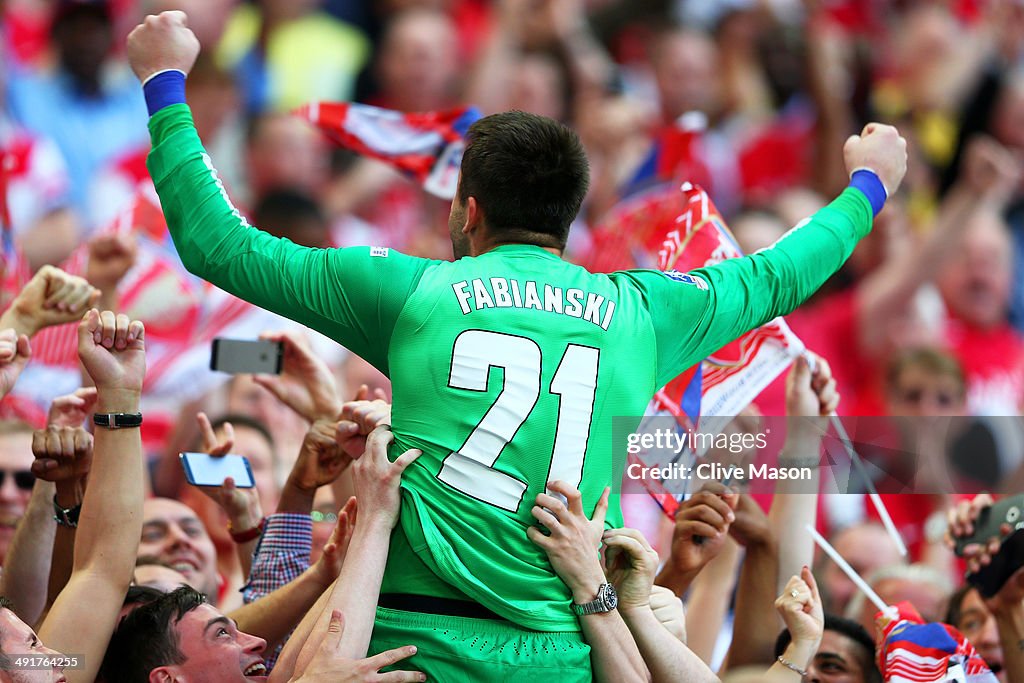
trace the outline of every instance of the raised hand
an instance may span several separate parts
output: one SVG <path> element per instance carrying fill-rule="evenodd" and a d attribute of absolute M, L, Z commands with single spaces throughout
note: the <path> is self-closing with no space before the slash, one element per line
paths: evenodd
<path fill-rule="evenodd" d="M 254 381 L 274 394 L 280 401 L 311 422 L 321 419 L 337 419 L 342 407 L 334 376 L 327 365 L 315 355 L 300 333 L 293 331 L 283 332 L 270 332 L 259 335 L 261 339 L 280 342 L 283 348 L 282 375 L 255 375 Z"/>
<path fill-rule="evenodd" d="M 391 529 L 397 523 L 400 505 L 400 484 L 401 476 L 405 469 L 423 453 L 417 449 L 410 449 L 397 458 L 393 463 L 389 461 L 387 454 L 388 445 L 395 439 L 388 426 L 380 426 L 367 437 L 366 452 L 356 460 L 353 466 L 353 485 L 359 496 L 360 518 L 366 518 L 388 524 Z"/>
<path fill-rule="evenodd" d="M 187 15 L 181 11 L 166 11 L 156 15 L 150 15 L 129 34 L 127 41 L 127 54 L 130 65 L 138 79 L 143 83 L 150 77 L 161 71 L 170 70 L 179 70 L 187 75 L 193 66 L 200 51 L 200 44 L 193 32 L 187 26 Z"/>
<path fill-rule="evenodd" d="M 603 536 L 605 548 L 605 570 L 608 580 L 616 589 L 619 607 L 622 611 L 637 608 L 650 608 L 651 593 L 659 562 L 658 556 L 642 533 L 634 529 L 623 528 L 606 530 Z"/>
<path fill-rule="evenodd" d="M 115 391 L 131 393 L 137 396 L 141 393 L 146 368 L 145 359 L 144 328 L 140 321 L 131 321 L 127 316 L 109 311 L 100 312 L 92 308 L 81 321 L 78 332 L 78 351 L 80 361 L 99 391 Z"/>
<path fill-rule="evenodd" d="M 960 538 L 972 535 L 975 530 L 974 525 L 980 513 L 994 503 L 994 499 L 987 493 L 976 495 L 971 501 L 962 501 L 947 512 L 948 527 L 945 541 L 948 547 L 955 548 L 955 541 Z M 1013 609 L 1019 609 L 1024 599 L 1024 567 L 1014 573 L 997 594 L 986 600 L 990 609 L 996 614 Z M 999 537 L 992 537 L 985 542 L 968 544 L 962 551 L 969 573 L 976 573 L 991 563 L 993 557 L 1000 551 L 1001 542 Z M 1005 523 L 1000 526 L 1000 533 L 1005 535 L 1012 531 L 1010 525 Z"/>
<path fill-rule="evenodd" d="M 391 404 L 379 397 L 372 400 L 366 400 L 369 393 L 367 386 L 362 385 L 356 395 L 356 399 L 345 403 L 341 412 L 341 420 L 338 424 L 338 436 L 339 442 L 346 453 L 356 459 L 365 450 L 366 436 L 380 425 L 391 425 Z"/>
<path fill-rule="evenodd" d="M 824 628 L 823 607 L 815 580 L 809 569 L 804 566 L 800 576 L 792 577 L 775 603 L 776 609 L 783 620 L 792 637 L 793 644 L 806 652 L 808 659 L 813 655 L 820 643 Z M 802 662 L 797 665 L 805 666 Z"/>
<path fill-rule="evenodd" d="M 722 550 L 730 527 L 736 518 L 734 510 L 738 502 L 738 495 L 730 492 L 716 493 L 706 488 L 682 503 L 676 515 L 670 556 L 666 569 L 680 576 L 694 576 Z"/>
<path fill-rule="evenodd" d="M 686 617 L 681 599 L 670 589 L 656 585 L 651 588 L 650 601 L 650 607 L 655 615 L 665 628 L 682 643 L 687 644 Z"/>
<path fill-rule="evenodd" d="M 877 175 L 886 189 L 888 196 L 892 196 L 898 189 L 907 170 L 907 160 L 906 141 L 893 126 L 877 123 L 870 123 L 865 126 L 860 135 L 853 135 L 848 138 L 843 149 L 845 163 L 848 174 L 852 174 L 857 169 L 869 169 Z"/>
<path fill-rule="evenodd" d="M 36 430 L 33 434 L 32 451 L 35 458 L 31 470 L 37 478 L 52 482 L 72 482 L 85 479 L 91 467 L 93 450 L 93 436 L 80 426 L 59 426 L 51 424 L 44 430 Z"/>
<path fill-rule="evenodd" d="M 81 387 L 71 394 L 58 397 L 52 402 L 48 412 L 47 424 L 51 426 L 64 427 L 74 427 L 81 426 L 86 419 L 93 411 L 97 398 L 97 391 L 95 387 Z"/>
<path fill-rule="evenodd" d="M 786 411 L 788 416 L 817 417 L 826 417 L 838 408 L 840 396 L 836 390 L 836 384 L 829 365 L 825 359 L 815 354 L 808 352 L 795 360 L 786 382 Z M 823 427 L 824 421 L 814 422 Z M 813 358 L 813 365 L 809 362 L 808 357 Z"/>
<path fill-rule="evenodd" d="M 14 387 L 18 378 L 29 360 L 31 353 L 29 338 L 24 334 L 19 334 L 13 329 L 9 328 L 0 331 L 0 398 L 7 395 Z"/>
<path fill-rule="evenodd" d="M 1013 196 L 1020 184 L 1022 172 L 1022 167 L 1015 155 L 992 138 L 985 136 L 975 136 L 968 145 L 965 154 L 960 179 L 972 193 L 998 206 L 1003 206 Z"/>
<path fill-rule="evenodd" d="M 749 495 L 743 494 L 738 497 L 735 509 L 735 520 L 729 528 L 729 535 L 741 545 L 747 547 L 754 545 L 766 545 L 771 543 L 773 539 L 771 527 L 768 519 L 762 508 Z"/>
<path fill-rule="evenodd" d="M 132 234 L 106 234 L 93 237 L 88 244 L 89 256 L 86 277 L 89 283 L 108 295 L 115 291 L 121 280 L 134 264 L 137 256 L 137 242 Z"/>
<path fill-rule="evenodd" d="M 86 309 L 98 300 L 100 293 L 83 278 L 71 275 L 53 266 L 43 265 L 14 299 L 8 312 L 9 319 L 19 332 L 32 336 L 45 327 L 77 321 Z"/>
<path fill-rule="evenodd" d="M 351 497 L 339 512 L 337 521 L 319 559 L 310 569 L 316 575 L 318 580 L 325 588 L 329 586 L 337 579 L 340 574 L 356 524 L 358 511 L 358 506 L 356 497 Z"/>
<path fill-rule="evenodd" d="M 538 494 L 531 512 L 535 519 L 549 531 L 548 536 L 536 526 L 527 528 L 527 534 L 531 541 L 545 551 L 555 571 L 571 590 L 575 601 L 581 604 L 592 601 L 605 578 L 597 553 L 603 534 L 604 522 L 608 507 L 609 489 L 605 489 L 590 518 L 583 510 L 581 492 L 561 481 L 553 481 L 548 484 L 548 490 L 563 497 L 566 501 L 545 493 Z"/>
<path fill-rule="evenodd" d="M 234 446 L 234 434 L 233 425 L 229 422 L 222 423 L 223 437 L 217 436 L 207 415 L 203 412 L 199 412 L 196 416 L 201 435 L 203 452 L 215 456 L 222 456 L 230 453 Z"/>
<path fill-rule="evenodd" d="M 947 511 L 948 526 L 945 540 L 948 547 L 955 550 L 955 540 L 975 534 L 974 524 L 982 510 L 991 506 L 994 502 L 993 498 L 987 493 L 983 493 L 976 496 L 970 501 L 962 501 Z M 989 539 L 984 543 L 971 543 L 964 548 L 962 554 L 967 563 L 968 572 L 975 573 L 990 563 L 993 556 L 998 553 L 1001 545 L 999 538 L 994 537 Z M 1009 524 L 1003 524 L 1000 528 L 1001 534 L 1009 533 L 1010 529 Z"/>
<path fill-rule="evenodd" d="M 410 671 L 395 671 L 381 674 L 379 670 L 393 665 L 416 654 L 416 648 L 412 645 L 386 651 L 372 657 L 356 660 L 339 656 L 338 651 L 346 624 L 340 610 L 333 610 L 326 633 L 316 653 L 301 676 L 291 678 L 289 683 L 324 683 L 328 681 L 335 683 L 400 683 L 426 680 L 426 676 L 420 672 Z"/>
<path fill-rule="evenodd" d="M 230 521 L 233 529 L 241 531 L 255 527 L 263 517 L 257 487 L 238 488 L 234 479 L 228 476 L 220 486 L 200 486 L 198 489 L 222 508 Z M 206 414 L 202 412 L 196 414 L 202 440 L 204 452 L 217 457 L 227 455 L 234 448 L 234 437 L 233 426 L 228 422 L 222 425 L 223 436 L 218 438 Z"/>
<path fill-rule="evenodd" d="M 352 459 L 341 447 L 338 441 L 341 437 L 339 423 L 331 419 L 317 419 L 305 435 L 299 455 L 289 477 L 289 483 L 302 491 L 315 492 L 317 488 L 332 483 L 351 464 Z"/>

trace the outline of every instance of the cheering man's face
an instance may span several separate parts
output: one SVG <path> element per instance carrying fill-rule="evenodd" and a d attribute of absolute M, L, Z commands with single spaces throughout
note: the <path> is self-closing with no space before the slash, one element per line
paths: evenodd
<path fill-rule="evenodd" d="M 150 683 L 156 683 L 169 676 L 171 680 L 186 680 L 192 683 L 232 683 L 263 682 L 267 680 L 267 672 L 262 654 L 267 642 L 260 638 L 239 631 L 235 623 L 211 606 L 203 604 L 185 613 L 179 621 L 172 623 L 179 650 L 184 659 L 183 663 L 162 666 L 152 670 L 149 676 Z"/>
<path fill-rule="evenodd" d="M 177 501 L 161 498 L 146 500 L 143 507 L 143 530 L 138 552 L 139 556 L 151 556 L 184 575 L 190 585 L 194 586 L 210 600 L 217 600 L 217 573 L 215 548 L 202 522 L 190 508 Z"/>

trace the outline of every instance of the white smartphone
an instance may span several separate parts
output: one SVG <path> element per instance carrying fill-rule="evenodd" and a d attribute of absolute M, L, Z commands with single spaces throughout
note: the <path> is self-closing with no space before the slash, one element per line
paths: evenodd
<path fill-rule="evenodd" d="M 254 488 L 254 481 L 249 461 L 244 456 L 230 454 L 222 456 L 212 456 L 206 453 L 192 452 L 181 452 L 179 457 L 185 472 L 187 481 L 191 484 L 198 486 L 221 486 L 226 478 L 232 477 L 237 488 Z"/>

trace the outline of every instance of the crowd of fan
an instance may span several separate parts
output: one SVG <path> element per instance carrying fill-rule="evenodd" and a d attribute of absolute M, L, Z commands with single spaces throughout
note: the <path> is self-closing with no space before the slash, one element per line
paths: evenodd
<path fill-rule="evenodd" d="M 285 345 L 283 375 L 183 382 L 158 395 L 140 373 L 141 338 L 128 339 L 133 318 L 153 334 L 181 325 L 173 287 L 136 297 L 140 270 L 151 267 L 152 219 L 139 209 L 154 194 L 143 163 L 148 147 L 145 103 L 123 59 L 123 38 L 144 14 L 184 8 L 205 50 L 187 83 L 196 124 L 232 197 L 262 229 L 312 247 L 378 244 L 425 257 L 451 258 L 444 204 L 384 165 L 337 151 L 288 110 L 309 100 L 355 100 L 412 113 L 475 104 L 485 113 L 517 108 L 561 119 L 579 131 L 590 159 L 594 180 L 566 257 L 586 263 L 592 234 L 647 160 L 685 124 L 694 132 L 671 174 L 704 184 L 747 252 L 767 246 L 846 185 L 841 141 L 871 119 L 895 124 L 910 143 L 911 171 L 845 269 L 788 322 L 828 366 L 835 383 L 813 383 L 802 361 L 756 401 L 762 414 L 819 415 L 839 393 L 841 415 L 1018 416 L 1024 397 L 1024 216 L 1024 5 L 1008 0 L 886 3 L 769 1 L 464 0 L 6 0 L 0 66 L 0 142 L 5 235 L 0 360 L 0 503 L 1 584 L 15 611 L 0 608 L 0 653 L 22 652 L 26 624 L 37 625 L 46 646 L 91 657 L 68 680 L 94 680 L 106 650 L 105 680 L 142 681 L 158 666 L 225 666 L 236 678 L 265 655 L 282 680 L 314 680 L 330 671 L 365 675 L 409 652 L 364 661 L 357 645 L 368 625 L 345 613 L 345 632 L 358 634 L 345 662 L 316 657 L 341 593 L 360 576 L 348 543 L 379 529 L 364 509 L 394 523 L 397 479 L 380 456 L 388 415 L 388 381 L 359 359 L 323 349 L 323 341 L 280 320 L 264 335 Z M 1020 683 L 1020 632 L 1024 588 L 1018 580 L 991 601 L 962 586 L 962 567 L 943 543 L 944 520 L 957 501 L 948 495 L 885 497 L 915 563 L 907 565 L 860 497 L 777 496 L 769 508 L 745 493 L 709 491 L 691 497 L 671 524 L 642 491 L 625 499 L 627 530 L 605 534 L 604 542 L 633 559 L 607 568 L 628 610 L 658 617 L 628 621 L 648 665 L 681 644 L 734 681 L 751 665 L 758 681 L 777 655 L 811 662 L 815 680 L 875 681 L 873 610 L 832 562 L 819 560 L 793 520 L 815 522 L 886 602 L 911 601 L 926 619 L 957 625 L 1005 681 Z M 252 465 L 256 488 L 187 486 L 176 456 L 182 450 L 245 454 Z M 145 413 L 168 417 L 137 446 L 82 428 L 93 411 L 135 391 Z M 983 488 L 1018 489 L 1020 430 L 1013 420 L 988 420 L 992 460 L 973 469 Z M 88 316 L 82 328 L 111 334 L 78 333 L 72 392 L 28 342 L 45 328 L 63 329 L 72 349 L 77 322 L 93 307 L 128 315 Z M 203 648 L 204 625 L 220 609 L 233 651 Z M 793 433 L 785 448 L 797 461 L 818 450 L 817 435 Z M 83 508 L 77 530 L 54 520 L 54 507 Z M 556 571 L 576 547 L 565 539 L 549 548 Z M 122 604 L 147 606 L 117 627 Z M 179 636 L 159 641 L 173 614 Z M 793 635 L 774 643 L 783 622 Z M 805 611 L 785 602 L 796 591 Z"/>

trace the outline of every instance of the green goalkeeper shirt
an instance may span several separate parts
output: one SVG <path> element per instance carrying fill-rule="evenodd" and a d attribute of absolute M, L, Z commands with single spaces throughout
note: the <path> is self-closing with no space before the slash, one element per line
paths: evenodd
<path fill-rule="evenodd" d="M 161 109 L 150 121 L 153 146 L 148 162 L 175 245 L 185 266 L 193 273 L 250 302 L 316 329 L 367 360 L 393 380 L 393 457 L 411 447 L 424 453 L 404 474 L 402 506 L 382 590 L 469 599 L 524 627 L 544 631 L 578 631 L 568 589 L 527 535 L 534 498 L 557 478 L 579 488 L 589 513 L 605 488 L 622 477 L 612 450 L 612 417 L 641 415 L 656 389 L 737 336 L 797 307 L 840 267 L 873 222 L 870 204 L 862 193 L 851 188 L 769 249 L 692 272 L 687 279 L 648 269 L 595 275 L 534 245 L 509 245 L 453 262 L 414 258 L 383 247 L 304 248 L 251 227 L 229 201 L 196 132 L 186 104 Z M 608 524 L 622 525 L 618 499 L 613 495 Z"/>

